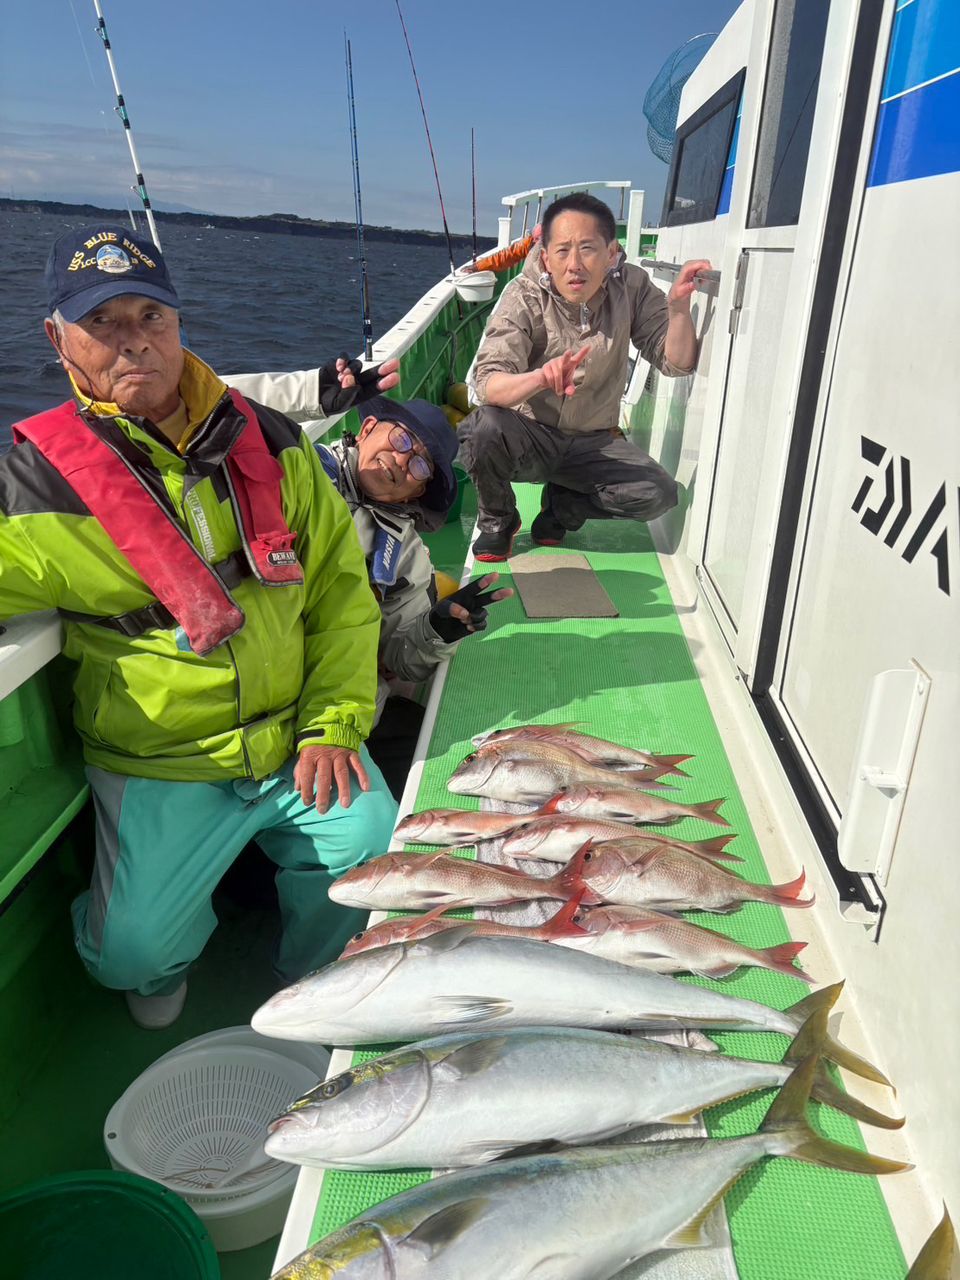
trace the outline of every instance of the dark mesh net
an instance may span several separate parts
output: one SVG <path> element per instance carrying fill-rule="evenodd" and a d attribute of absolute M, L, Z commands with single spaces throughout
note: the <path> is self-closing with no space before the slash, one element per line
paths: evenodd
<path fill-rule="evenodd" d="M 669 56 L 648 89 L 643 102 L 643 112 L 648 122 L 647 135 L 651 151 L 664 162 L 670 164 L 681 94 L 683 86 L 716 38 L 716 33 L 704 33 L 691 38 Z"/>

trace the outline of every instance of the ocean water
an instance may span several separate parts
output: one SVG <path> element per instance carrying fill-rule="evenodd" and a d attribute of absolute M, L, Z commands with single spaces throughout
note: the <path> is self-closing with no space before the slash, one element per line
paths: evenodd
<path fill-rule="evenodd" d="M 355 241 L 201 228 L 161 222 L 157 225 L 164 256 L 183 305 L 182 318 L 189 347 L 220 373 L 299 370 L 314 367 L 345 350 L 355 354 L 362 346 Z M 0 452 L 9 444 L 11 423 L 63 401 L 70 395 L 70 387 L 42 328 L 47 307 L 42 271 L 52 243 L 63 230 L 84 224 L 85 219 L 47 214 L 0 212 L 0 233 L 6 256 L 0 324 Z M 443 248 L 375 242 L 365 245 L 374 340 L 391 327 L 450 267 Z"/>

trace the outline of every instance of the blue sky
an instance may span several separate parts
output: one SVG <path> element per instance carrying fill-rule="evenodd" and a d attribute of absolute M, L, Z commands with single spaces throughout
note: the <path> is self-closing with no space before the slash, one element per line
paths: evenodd
<path fill-rule="evenodd" d="M 417 98 L 394 0 L 335 6 L 327 0 L 196 0 L 191 4 L 134 0 L 101 0 L 147 188 L 154 203 L 241 215 L 279 212 L 353 220 L 353 203 L 343 49 L 344 25 L 352 42 L 364 215 L 367 223 L 439 229 L 440 214 Z M 500 196 L 532 187 L 599 179 L 628 179 L 648 192 L 647 216 L 658 217 L 667 168 L 649 150 L 641 107 L 644 92 L 667 56 L 690 35 L 718 30 L 736 9 L 738 0 L 559 0 L 520 7 L 514 0 L 401 0 L 422 86 L 451 230 L 470 230 L 470 129 L 476 129 L 479 231 L 494 235 Z M 122 209 L 131 196 L 132 170 L 91 0 L 25 0 L 4 5 L 0 46 L 0 196 L 94 201 Z"/>

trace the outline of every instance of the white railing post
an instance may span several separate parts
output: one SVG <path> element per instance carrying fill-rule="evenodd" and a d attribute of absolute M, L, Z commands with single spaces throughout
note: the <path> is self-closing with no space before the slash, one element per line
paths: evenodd
<path fill-rule="evenodd" d="M 626 235 L 626 244 L 625 249 L 627 261 L 632 262 L 637 260 L 640 255 L 641 232 L 643 223 L 644 191 L 632 189 L 629 194 L 629 208 Z"/>
<path fill-rule="evenodd" d="M 497 245 L 498 249 L 508 247 L 511 241 L 511 234 L 512 215 L 503 216 L 498 218 L 498 241 Z"/>

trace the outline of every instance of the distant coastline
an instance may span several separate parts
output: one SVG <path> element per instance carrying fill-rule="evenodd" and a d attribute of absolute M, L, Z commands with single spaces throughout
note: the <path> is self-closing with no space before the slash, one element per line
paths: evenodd
<path fill-rule="evenodd" d="M 156 222 L 170 222 L 194 226 L 268 233 L 343 239 L 356 238 L 356 227 L 354 223 L 303 218 L 290 214 L 261 215 L 246 217 L 186 212 L 165 212 L 154 209 Z M 74 204 L 55 201 L 4 198 L 0 196 L 0 210 L 23 213 L 41 213 L 99 219 L 108 216 L 112 221 L 127 222 L 127 210 L 106 209 L 90 204 Z M 377 226 L 364 226 L 364 235 L 366 240 L 443 247 L 447 243 L 443 234 L 424 230 L 411 230 Z M 472 248 L 471 236 L 451 233 L 452 246 L 457 249 Z M 478 236 L 477 243 L 481 250 L 493 249 L 497 243 L 493 238 Z"/>

